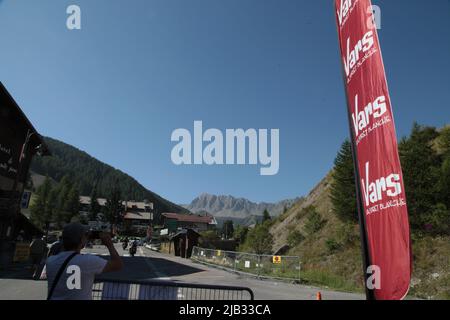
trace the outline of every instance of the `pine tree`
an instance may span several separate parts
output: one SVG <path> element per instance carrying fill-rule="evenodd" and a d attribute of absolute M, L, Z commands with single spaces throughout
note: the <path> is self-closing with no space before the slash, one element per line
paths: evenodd
<path fill-rule="evenodd" d="M 65 221 L 69 223 L 70 222 L 75 218 L 79 217 L 80 197 L 79 192 L 77 187 L 73 185 L 68 194 L 67 200 L 65 204 L 65 215 L 66 213 Z"/>
<path fill-rule="evenodd" d="M 46 221 L 45 220 L 46 227 L 50 227 L 49 226 L 50 223 L 54 222 L 57 214 L 57 205 L 58 189 L 54 187 L 53 187 L 50 192 L 48 198 L 45 209 L 45 213 Z"/>
<path fill-rule="evenodd" d="M 43 184 L 37 189 L 36 194 L 36 199 L 30 208 L 31 212 L 31 217 L 32 221 L 36 223 L 38 226 L 43 227 L 52 220 L 53 210 L 52 204 L 54 205 L 52 192 L 52 188 L 51 181 L 48 176 L 45 179 Z"/>
<path fill-rule="evenodd" d="M 354 168 L 351 143 L 347 140 L 342 145 L 340 150 L 338 153 L 334 162 L 334 168 L 332 176 L 333 180 L 331 183 L 330 194 L 332 205 L 335 213 L 343 222 L 354 222 L 358 221 L 358 215 L 356 197 L 356 190 L 354 172 Z"/>
<path fill-rule="evenodd" d="M 122 215 L 123 209 L 121 198 L 121 192 L 117 184 L 115 184 L 106 202 L 104 215 L 107 222 L 109 222 L 111 226 L 111 232 L 115 226 L 121 222 Z"/>
<path fill-rule="evenodd" d="M 311 206 L 307 208 L 308 213 L 306 221 L 304 227 L 304 229 L 308 235 L 311 235 L 321 230 L 324 225 L 325 225 L 327 221 L 322 218 L 320 214 L 316 210 L 314 206 Z"/>
<path fill-rule="evenodd" d="M 257 254 L 271 254 L 272 250 L 273 243 L 274 243 L 272 234 L 270 232 L 270 227 L 268 223 L 257 224 L 252 230 L 251 229 L 248 233 L 245 245 L 248 248 L 253 252 Z"/>
<path fill-rule="evenodd" d="M 101 207 L 98 202 L 97 191 L 97 190 L 95 186 L 91 195 L 91 202 L 89 208 L 89 220 L 92 221 L 96 221 L 97 219 L 98 213 L 100 213 L 101 209 Z"/>
<path fill-rule="evenodd" d="M 54 221 L 57 223 L 58 227 L 62 227 L 65 223 L 69 222 L 67 220 L 69 213 L 67 212 L 69 193 L 72 188 L 72 184 L 70 179 L 68 176 L 64 176 L 60 182 L 57 186 L 57 191 L 56 210 L 54 218 Z"/>
<path fill-rule="evenodd" d="M 439 136 L 436 140 L 437 150 L 438 154 L 440 154 L 442 158 L 441 172 L 439 182 L 439 197 L 441 202 L 450 210 L 450 126 L 448 126 L 439 131 Z"/>
<path fill-rule="evenodd" d="M 226 240 L 232 237 L 234 233 L 234 225 L 232 220 L 226 220 L 223 225 L 222 228 L 222 234 Z"/>
<path fill-rule="evenodd" d="M 263 216 L 262 221 L 263 223 L 267 221 L 271 220 L 271 217 L 267 209 L 266 208 L 263 212 Z"/>
<path fill-rule="evenodd" d="M 424 230 L 427 217 L 433 211 L 433 207 L 437 204 L 439 195 L 439 182 L 441 167 L 440 158 L 432 148 L 434 140 L 438 137 L 438 133 L 435 128 L 427 127 L 422 127 L 415 123 L 412 130 L 410 137 L 401 141 L 399 148 L 403 172 L 405 189 L 411 227 L 417 230 Z"/>
<path fill-rule="evenodd" d="M 240 225 L 238 225 L 234 231 L 234 232 L 233 236 L 235 240 L 239 241 L 240 244 L 242 244 L 246 241 L 246 237 L 248 233 L 249 229 L 248 227 Z"/>

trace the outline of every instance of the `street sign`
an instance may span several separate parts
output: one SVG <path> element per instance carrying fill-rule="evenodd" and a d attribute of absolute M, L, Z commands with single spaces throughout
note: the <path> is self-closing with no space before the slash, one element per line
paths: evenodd
<path fill-rule="evenodd" d="M 281 256 L 273 256 L 273 264 L 281 264 Z"/>

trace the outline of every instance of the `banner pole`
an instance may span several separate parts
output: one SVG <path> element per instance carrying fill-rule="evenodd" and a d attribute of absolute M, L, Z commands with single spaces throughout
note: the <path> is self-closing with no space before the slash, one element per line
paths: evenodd
<path fill-rule="evenodd" d="M 366 300 L 376 300 L 375 298 L 374 291 L 367 287 L 367 281 L 369 277 L 367 272 L 368 268 L 371 264 L 370 255 L 367 238 L 367 232 L 365 214 L 360 190 L 360 177 L 358 165 L 358 159 L 356 150 L 354 130 L 352 127 L 352 121 L 350 113 L 350 101 L 348 96 L 346 80 L 343 63 L 341 59 L 341 53 L 339 49 L 339 57 L 341 61 L 341 72 L 344 86 L 344 90 L 347 108 L 347 114 L 349 126 L 350 140 L 351 144 L 354 173 L 356 193 L 356 197 L 358 216 L 360 231 L 360 237 L 363 267 L 364 289 L 365 287 Z M 337 23 L 338 47 L 340 49 L 339 34 L 339 26 Z"/>
<path fill-rule="evenodd" d="M 351 142 L 353 163 L 355 180 L 356 194 L 356 198 L 360 232 L 361 247 L 363 264 L 364 284 L 366 296 L 366 300 L 375 300 L 374 292 L 367 287 L 367 281 L 369 277 L 367 272 L 368 268 L 371 264 L 369 247 L 368 246 L 365 213 L 361 196 L 360 187 L 360 177 L 358 165 L 357 155 L 354 136 L 352 127 L 350 114 L 347 110 L 349 120 L 350 138 Z M 347 106 L 349 102 L 347 92 L 345 89 L 345 93 L 347 104 Z M 345 83 L 345 76 L 344 78 L 344 85 Z"/>

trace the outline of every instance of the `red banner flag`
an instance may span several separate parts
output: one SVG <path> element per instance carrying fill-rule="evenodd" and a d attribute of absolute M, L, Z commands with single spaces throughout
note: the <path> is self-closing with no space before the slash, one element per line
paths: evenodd
<path fill-rule="evenodd" d="M 370 0 L 335 0 L 335 7 L 339 41 L 342 60 L 353 147 L 356 164 L 356 172 L 363 229 L 367 245 L 366 251 L 367 257 L 374 280 L 372 291 L 375 299 L 403 299 L 408 293 L 412 269 L 412 261 L 409 224 L 403 179 L 398 150 L 394 121 L 377 31 L 373 18 L 372 5 Z"/>

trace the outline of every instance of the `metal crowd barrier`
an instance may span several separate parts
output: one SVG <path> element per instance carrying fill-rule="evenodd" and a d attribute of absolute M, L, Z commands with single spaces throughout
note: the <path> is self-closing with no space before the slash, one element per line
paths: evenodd
<path fill-rule="evenodd" d="M 115 280 L 96 280 L 93 286 L 92 295 L 92 300 L 254 300 L 254 295 L 251 289 L 244 287 L 239 287 L 216 285 L 195 284 L 187 283 L 180 283 L 167 281 L 145 280 L 141 281 Z"/>
<path fill-rule="evenodd" d="M 271 279 L 294 281 L 301 281 L 301 264 L 299 256 L 279 256 L 230 251 L 202 248 L 194 246 L 192 253 L 191 259 L 197 262 L 232 272 L 264 278 Z"/>

